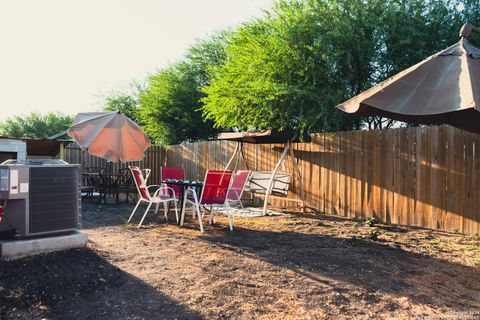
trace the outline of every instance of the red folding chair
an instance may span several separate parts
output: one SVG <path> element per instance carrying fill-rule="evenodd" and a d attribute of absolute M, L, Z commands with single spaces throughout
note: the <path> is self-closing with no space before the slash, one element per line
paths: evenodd
<path fill-rule="evenodd" d="M 179 167 L 163 167 L 163 166 L 160 168 L 161 172 L 161 179 L 163 180 L 167 179 L 184 180 L 185 178 L 185 172 L 183 168 Z M 175 197 L 179 198 L 183 196 L 183 186 L 177 185 L 173 185 L 165 184 L 169 187 L 175 192 Z"/>
<path fill-rule="evenodd" d="M 154 202 L 156 204 L 155 215 L 158 211 L 160 203 L 164 203 L 165 217 L 168 222 L 168 208 L 167 203 L 173 200 L 174 204 L 176 217 L 178 223 L 177 197 L 176 199 L 175 192 L 170 188 L 165 186 L 161 187 L 158 185 L 154 185 L 146 186 L 145 180 L 143 176 L 142 171 L 138 167 L 132 166 L 128 168 L 130 168 L 138 192 L 140 196 L 140 198 L 130 216 L 127 223 L 131 220 L 133 216 L 140 204 L 140 203 L 145 202 L 149 204 L 138 226 L 140 228 L 149 210 Z M 150 193 L 149 188 L 153 187 L 157 187 L 158 188 L 152 196 Z"/>
<path fill-rule="evenodd" d="M 240 170 L 238 171 L 237 171 L 233 179 L 227 194 L 227 202 L 230 204 L 238 203 L 243 210 L 243 206 L 241 201 L 241 197 L 243 193 L 245 186 L 250 175 L 250 171 L 248 170 Z"/>
<path fill-rule="evenodd" d="M 193 206 L 194 210 L 196 210 L 199 222 L 201 232 L 203 233 L 204 231 L 202 219 L 203 218 L 200 210 L 200 206 L 211 206 L 211 222 L 213 217 L 213 206 L 218 210 L 221 207 L 226 210 L 230 230 L 233 231 L 232 217 L 231 216 L 227 199 L 227 193 L 232 175 L 232 171 L 222 170 L 208 170 L 205 177 L 200 199 L 198 197 L 194 188 L 188 188 L 186 191 L 185 198 L 182 209 L 180 226 L 183 226 L 185 213 L 185 208 L 187 202 Z"/>

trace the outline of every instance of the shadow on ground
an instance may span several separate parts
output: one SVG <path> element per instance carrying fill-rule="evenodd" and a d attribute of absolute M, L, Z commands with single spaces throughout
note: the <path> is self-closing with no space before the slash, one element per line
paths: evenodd
<path fill-rule="evenodd" d="M 84 201 L 82 201 L 82 226 L 86 229 L 122 225 L 126 223 L 135 206 L 134 204 L 117 203 L 107 204 L 100 204 Z M 159 212 L 156 216 L 154 213 L 154 208 L 151 208 L 148 213 L 144 222 L 145 225 L 152 223 L 158 224 L 165 223 L 163 207 L 160 207 Z M 136 211 L 131 223 L 135 225 L 139 223 L 147 207 L 147 203 L 142 203 Z M 175 213 L 173 207 L 169 211 L 169 222 L 174 224 L 175 218 Z"/>
<path fill-rule="evenodd" d="M 480 274 L 476 268 L 455 263 L 418 253 L 406 251 L 391 244 L 387 244 L 359 238 L 340 238 L 326 235 L 291 232 L 277 232 L 237 228 L 234 232 L 218 236 L 203 235 L 202 239 L 247 257 L 259 259 L 276 266 L 289 269 L 300 275 L 327 286 L 338 287 L 338 281 L 355 286 L 360 286 L 372 293 L 385 293 L 400 297 L 406 297 L 414 303 L 440 307 L 470 310 L 478 308 L 478 304 L 473 304 L 474 296 L 480 297 Z M 375 296 L 371 295 L 368 302 L 375 303 Z"/>
<path fill-rule="evenodd" d="M 85 249 L 77 249 L 38 256 L 7 262 L 0 262 L 0 319 L 7 319 L 168 319 L 201 319 L 200 315 L 166 296 L 141 280 L 115 267 L 91 250 Z"/>

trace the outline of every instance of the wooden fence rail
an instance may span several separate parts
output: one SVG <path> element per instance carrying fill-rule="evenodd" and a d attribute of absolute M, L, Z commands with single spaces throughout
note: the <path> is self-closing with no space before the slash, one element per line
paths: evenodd
<path fill-rule="evenodd" d="M 480 135 L 475 135 L 447 126 L 424 127 L 348 132 L 333 134 L 313 134 L 311 142 L 294 144 L 295 155 L 300 167 L 305 188 L 306 205 L 328 214 L 359 218 L 375 216 L 388 223 L 416 226 L 473 234 L 480 234 Z M 162 149 L 158 147 L 150 148 L 141 166 L 153 168 L 153 182 L 158 183 L 160 165 L 185 167 L 187 177 L 191 179 L 203 179 L 206 170 L 223 168 L 234 151 L 235 143 L 226 141 L 209 141 L 169 146 Z M 245 144 L 244 148 L 249 170 L 272 170 L 280 155 L 282 145 L 274 144 L 259 145 Z M 67 149 L 67 161 L 81 163 L 86 166 L 97 160 L 83 154 L 83 158 Z M 293 179 L 289 197 L 298 197 L 297 179 Z M 282 171 L 295 173 L 288 160 Z M 274 200 L 274 205 L 289 205 L 282 200 Z"/>

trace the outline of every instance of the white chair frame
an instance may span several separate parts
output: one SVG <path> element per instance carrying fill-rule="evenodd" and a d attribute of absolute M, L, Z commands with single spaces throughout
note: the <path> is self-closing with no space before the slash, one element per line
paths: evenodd
<path fill-rule="evenodd" d="M 226 202 L 231 206 L 236 203 L 238 203 L 241 209 L 244 209 L 243 205 L 241 201 L 241 197 L 250 178 L 252 173 L 253 172 L 249 170 L 249 172 L 247 178 L 244 183 L 241 190 L 240 195 L 237 191 L 228 189 L 227 193 Z M 230 191 L 234 192 L 237 198 L 238 199 L 230 199 L 229 200 L 228 195 Z M 231 185 L 232 184 L 235 178 L 234 176 L 232 179 Z"/>
<path fill-rule="evenodd" d="M 130 222 L 140 204 L 143 202 L 149 203 L 144 213 L 141 220 L 136 228 L 140 228 L 147 214 L 151 207 L 155 203 L 156 205 L 155 214 L 157 214 L 159 207 L 160 203 L 163 203 L 164 208 L 164 212 L 167 223 L 168 221 L 168 202 L 172 201 L 174 202 L 174 206 L 177 224 L 179 220 L 177 205 L 178 203 L 174 190 L 170 187 L 157 185 L 152 185 L 146 186 L 149 195 L 149 199 L 143 198 L 136 180 L 134 176 L 133 178 L 140 197 L 138 201 L 127 222 L 128 223 Z M 172 191 L 172 198 L 160 198 L 167 195 L 161 193 L 166 190 Z M 158 188 L 153 195 L 150 195 L 149 189 L 153 187 L 158 187 Z M 150 169 L 146 169 L 147 178 L 150 172 Z M 145 184 L 145 179 L 142 172 L 142 178 Z M 132 175 L 133 175 L 132 169 L 130 168 Z"/>
<path fill-rule="evenodd" d="M 194 188 L 187 188 L 184 194 L 183 206 L 181 210 L 180 226 L 183 226 L 184 222 L 185 212 L 187 202 L 192 205 L 192 209 L 196 211 L 199 222 L 200 229 L 201 233 L 204 233 L 203 219 L 203 215 L 200 210 L 200 206 L 202 205 L 199 201 L 197 193 Z M 233 226 L 232 217 L 230 211 L 230 206 L 227 200 L 228 190 L 227 188 L 227 194 L 225 197 L 225 202 L 222 204 L 218 204 L 214 206 L 211 206 L 210 215 L 210 224 L 215 223 L 214 217 L 220 208 L 226 209 L 225 210 L 228 218 L 228 222 L 230 231 L 233 231 Z M 205 187 L 208 170 L 205 176 L 203 185 L 202 189 Z M 193 201 L 188 198 L 189 191 L 192 194 Z"/>

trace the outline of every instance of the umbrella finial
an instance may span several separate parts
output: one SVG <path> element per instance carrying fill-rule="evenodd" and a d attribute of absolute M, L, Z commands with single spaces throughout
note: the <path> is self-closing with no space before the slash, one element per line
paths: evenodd
<path fill-rule="evenodd" d="M 462 38 L 466 38 L 472 33 L 470 32 L 475 32 L 480 34 L 480 29 L 468 23 L 465 23 L 462 27 L 460 31 L 459 36 Z"/>

